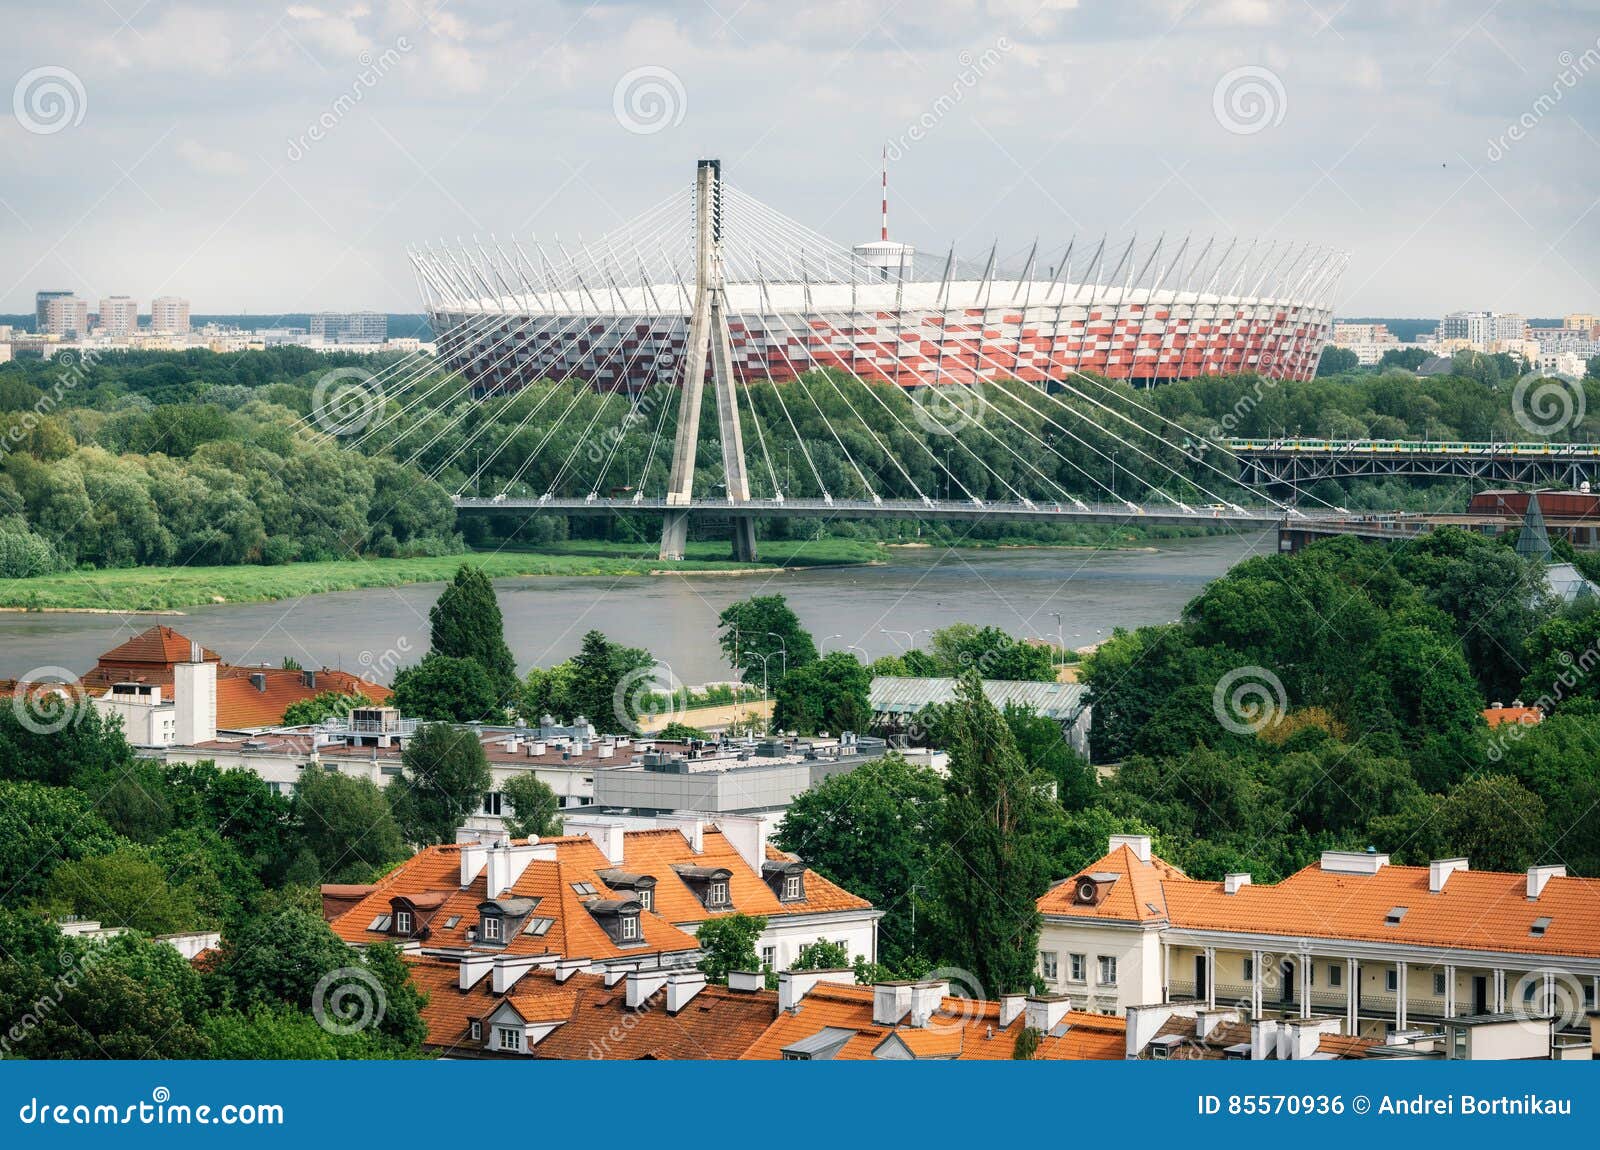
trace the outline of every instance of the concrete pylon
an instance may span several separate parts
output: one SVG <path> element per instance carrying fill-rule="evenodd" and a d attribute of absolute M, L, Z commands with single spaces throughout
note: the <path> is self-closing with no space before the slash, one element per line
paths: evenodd
<path fill-rule="evenodd" d="M 726 498 L 731 502 L 749 502 L 750 496 L 735 387 L 721 255 L 721 209 L 720 160 L 699 160 L 696 182 L 696 264 L 693 309 L 685 354 L 685 365 L 660 551 L 662 560 L 681 560 L 684 556 L 693 487 L 702 400 L 709 360 L 717 405 L 720 436 L 726 475 Z M 757 554 L 753 519 L 745 516 L 732 517 L 734 560 L 753 561 Z"/>

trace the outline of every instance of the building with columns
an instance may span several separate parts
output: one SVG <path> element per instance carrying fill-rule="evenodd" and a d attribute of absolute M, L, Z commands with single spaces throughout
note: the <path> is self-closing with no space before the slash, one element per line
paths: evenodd
<path fill-rule="evenodd" d="M 1467 859 L 1437 860 L 1424 867 L 1394 865 L 1381 853 L 1326 851 L 1317 862 L 1274 884 L 1253 884 L 1249 874 L 1231 874 L 1221 882 L 1195 881 L 1152 853 L 1148 836 L 1113 836 L 1107 855 L 1041 897 L 1040 973 L 1049 990 L 1074 996 L 1083 1008 L 1121 1014 L 1131 1007 L 1175 1001 L 1227 1006 L 1252 1019 L 1338 1018 L 1345 1034 L 1383 1039 L 1416 1029 L 1503 1016 L 1554 1020 L 1555 1030 L 1585 1030 L 1600 993 L 1600 904 L 1586 880 L 1567 876 L 1563 865 L 1535 866 L 1525 873 L 1473 872 Z"/>

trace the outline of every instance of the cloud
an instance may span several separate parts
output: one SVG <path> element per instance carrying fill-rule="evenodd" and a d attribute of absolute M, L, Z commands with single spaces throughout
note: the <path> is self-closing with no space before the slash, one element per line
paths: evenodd
<path fill-rule="evenodd" d="M 209 147 L 193 139 L 185 138 L 176 145 L 176 153 L 191 169 L 200 174 L 215 177 L 234 177 L 244 174 L 248 169 L 248 165 L 241 157 L 227 150 Z"/>

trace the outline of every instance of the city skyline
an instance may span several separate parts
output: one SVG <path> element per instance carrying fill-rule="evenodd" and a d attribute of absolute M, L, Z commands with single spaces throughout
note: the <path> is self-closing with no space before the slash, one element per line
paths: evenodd
<path fill-rule="evenodd" d="M 1553 316 L 1593 305 L 1594 198 L 1582 178 L 1600 151 L 1590 120 L 1600 52 L 1580 13 L 1553 3 L 1505 10 L 1464 3 L 1382 15 L 1240 3 L 1010 6 L 782 10 L 765 4 L 677 13 L 652 5 L 548 6 L 515 24 L 470 4 L 422 15 L 403 5 L 370 10 L 149 8 L 118 27 L 71 7 L 26 10 L 3 54 L 15 101 L 0 134 L 12 179 L 0 186 L 0 250 L 10 271 L 0 310 L 26 314 L 35 289 L 58 286 L 84 297 L 184 295 L 213 315 L 358 308 L 407 313 L 419 308 L 406 245 L 475 234 L 593 236 L 675 191 L 692 157 L 723 155 L 730 181 L 845 245 L 878 235 L 880 156 L 888 141 L 891 234 L 926 249 L 1021 256 L 1036 235 L 1239 233 L 1305 241 L 1350 251 L 1353 260 L 1334 309 L 1341 315 L 1430 316 L 1469 306 Z"/>

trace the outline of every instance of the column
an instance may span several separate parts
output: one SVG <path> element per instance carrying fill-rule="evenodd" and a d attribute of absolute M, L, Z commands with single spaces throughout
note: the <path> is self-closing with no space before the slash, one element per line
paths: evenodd
<path fill-rule="evenodd" d="M 1261 973 L 1262 953 L 1259 949 L 1252 952 L 1251 969 L 1251 986 L 1252 1018 L 1260 1018 L 1262 1011 L 1262 982 Z"/>
<path fill-rule="evenodd" d="M 1397 992 L 1395 1010 L 1396 1030 L 1406 1030 L 1407 981 L 1408 977 L 1407 964 L 1401 961 L 1395 963 Z"/>
<path fill-rule="evenodd" d="M 1171 945 L 1164 940 L 1162 944 L 1162 987 L 1163 991 L 1162 998 L 1163 1003 L 1171 1002 L 1170 975 Z"/>
<path fill-rule="evenodd" d="M 1555 977 L 1554 972 L 1546 972 L 1543 977 L 1542 1013 L 1553 1014 L 1555 1009 L 1556 996 Z"/>
<path fill-rule="evenodd" d="M 1347 1034 L 1356 1035 L 1359 1031 L 1359 961 L 1352 957 L 1346 959 L 1347 1009 Z"/>
<path fill-rule="evenodd" d="M 1444 1015 L 1446 1019 L 1456 1017 L 1456 968 L 1452 965 L 1445 965 L 1445 972 L 1446 981 L 1445 986 Z"/>
<path fill-rule="evenodd" d="M 1299 1016 L 1303 1019 L 1311 1017 L 1311 982 L 1312 962 L 1310 953 L 1301 953 L 1300 958 L 1300 1005 Z"/>
<path fill-rule="evenodd" d="M 1216 965 L 1216 951 L 1214 947 L 1206 947 L 1205 951 L 1206 963 L 1206 976 L 1205 999 L 1208 1007 L 1215 1007 Z"/>
<path fill-rule="evenodd" d="M 1493 1001 L 1493 1013 L 1503 1013 L 1506 1008 L 1506 970 L 1497 968 L 1494 972 Z"/>

